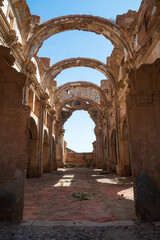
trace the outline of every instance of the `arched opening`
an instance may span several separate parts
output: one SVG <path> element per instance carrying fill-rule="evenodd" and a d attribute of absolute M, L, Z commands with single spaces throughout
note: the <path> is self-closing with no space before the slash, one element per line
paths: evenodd
<path fill-rule="evenodd" d="M 46 130 L 44 130 L 43 139 L 43 173 L 45 173 L 49 172 L 49 142 L 48 135 Z"/>
<path fill-rule="evenodd" d="M 64 137 L 65 141 L 66 139 L 67 145 L 68 147 L 77 152 L 92 152 L 93 148 L 92 143 L 93 142 L 95 141 L 95 137 L 94 130 L 95 125 L 91 118 L 90 117 L 87 111 L 79 110 L 81 111 L 75 111 L 72 115 L 64 125 L 65 130 L 66 129 Z"/>
<path fill-rule="evenodd" d="M 109 66 L 95 59 L 88 58 L 84 57 L 80 57 L 76 58 L 72 58 L 66 59 L 57 63 L 52 65 L 47 71 L 42 80 L 42 86 L 45 90 L 49 82 L 50 81 L 54 79 L 54 80 L 58 80 L 57 77 L 64 70 L 72 68 L 72 70 L 71 74 L 74 82 L 77 78 L 77 74 L 76 75 L 74 72 L 78 73 L 77 72 L 77 70 L 73 69 L 79 67 L 78 69 L 80 72 L 80 74 L 78 74 L 78 81 L 80 81 L 86 79 L 86 81 L 89 81 L 91 79 L 97 84 L 98 84 L 98 81 L 96 81 L 95 76 L 96 78 L 95 74 L 99 74 L 97 72 L 93 72 L 95 73 L 94 76 L 91 78 L 89 70 L 92 69 L 96 70 L 100 73 L 104 74 L 104 76 L 102 75 L 97 75 L 101 77 L 100 81 L 102 79 L 107 79 L 112 82 L 111 83 L 114 87 L 115 85 L 115 79 L 114 74 Z M 65 73 L 68 73 L 64 76 L 66 83 L 69 77 L 68 82 L 71 82 L 70 75 L 68 71 Z M 63 79 L 62 77 L 62 79 L 58 85 L 60 84 Z M 82 68 L 85 67 L 87 68 Z"/>
<path fill-rule="evenodd" d="M 109 57 L 113 49 L 113 46 L 111 42 L 102 35 L 97 35 L 96 33 L 83 31 L 75 30 L 71 30 L 69 31 L 61 32 L 50 37 L 46 40 L 44 42 L 42 46 L 39 50 L 38 55 L 40 57 L 46 56 L 46 52 L 48 57 L 52 59 L 52 64 L 53 64 L 68 58 L 79 57 L 86 57 L 86 53 L 87 53 L 87 57 L 94 59 L 96 59 L 104 63 L 105 65 L 106 61 L 106 53 Z M 95 46 L 101 46 L 101 48 L 96 49 Z"/>
<path fill-rule="evenodd" d="M 30 37 L 30 38 L 25 47 L 25 55 L 31 59 L 34 54 L 35 53 L 39 50 L 45 40 L 58 33 L 64 32 L 65 31 L 76 30 L 80 30 L 89 32 L 93 32 L 99 35 L 103 35 L 106 39 L 110 40 L 114 46 L 119 46 L 119 47 L 126 56 L 132 56 L 131 50 L 128 42 L 128 38 L 121 32 L 119 26 L 113 22 L 109 20 L 103 18 L 91 16 L 92 15 L 67 15 L 69 16 L 65 16 L 57 18 L 51 19 L 51 20 L 44 23 L 39 26 Z M 38 40 L 41 39 L 41 41 Z"/>
<path fill-rule="evenodd" d="M 82 111 L 75 111 L 65 124 L 64 123 L 65 133 L 64 138 L 67 143 L 66 150 L 67 155 L 66 159 L 66 163 L 73 166 L 91 166 L 93 163 L 94 154 L 93 151 L 93 144 L 92 144 L 95 140 L 94 129 L 95 125 L 89 115 L 86 111 L 80 110 Z"/>
<path fill-rule="evenodd" d="M 127 119 L 125 119 L 122 126 L 122 167 L 121 165 L 122 171 L 122 175 L 125 176 L 130 176 L 131 174 L 131 167 L 130 150 L 130 145 L 128 141 L 128 128 Z"/>
<path fill-rule="evenodd" d="M 116 131 L 117 130 L 113 129 L 111 134 L 110 141 L 110 158 L 108 166 L 109 170 L 110 171 L 112 172 L 116 172 L 117 158 L 117 152 L 116 137 Z"/>
<path fill-rule="evenodd" d="M 37 167 L 38 169 L 37 162 L 37 137 L 38 139 L 37 132 L 37 128 L 35 120 L 31 117 L 30 116 L 30 120 L 28 132 L 29 132 L 28 136 L 28 154 L 27 169 L 27 173 L 26 175 L 28 178 L 37 177 Z"/>
<path fill-rule="evenodd" d="M 90 82 L 98 85 L 99 87 L 101 83 L 102 78 L 103 79 L 107 79 L 106 78 L 102 73 L 97 70 L 87 67 L 74 67 L 72 68 L 66 69 L 57 76 L 55 80 L 57 81 L 57 86 L 59 86 L 68 82 L 82 81 Z"/>

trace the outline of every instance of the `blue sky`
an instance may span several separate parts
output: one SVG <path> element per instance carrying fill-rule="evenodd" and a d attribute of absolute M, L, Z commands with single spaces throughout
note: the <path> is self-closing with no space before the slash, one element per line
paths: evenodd
<path fill-rule="evenodd" d="M 141 1 L 139 0 L 98 0 L 30 0 L 26 0 L 30 8 L 31 14 L 41 16 L 42 22 L 44 22 L 53 18 L 73 14 L 86 14 L 96 16 L 98 16 L 109 19 L 115 19 L 117 15 L 125 13 L 130 9 L 138 11 Z M 111 54 L 113 47 L 109 41 L 103 37 L 94 33 L 79 31 L 69 31 L 54 35 L 44 42 L 38 54 L 38 56 L 51 58 L 51 62 L 52 64 L 65 59 L 75 57 L 84 57 L 93 58 L 106 63 L 106 58 Z M 92 142 L 95 141 L 94 130 L 94 123 L 89 117 L 87 112 L 81 111 L 76 111 L 66 123 L 65 126 L 66 132 L 64 137 L 68 144 L 68 147 L 78 152 L 92 151 Z M 56 78 L 58 85 L 59 86 L 67 82 L 78 81 L 88 81 L 100 85 L 100 81 L 106 77 L 103 74 L 93 69 L 81 67 L 66 69 L 60 74 Z"/>

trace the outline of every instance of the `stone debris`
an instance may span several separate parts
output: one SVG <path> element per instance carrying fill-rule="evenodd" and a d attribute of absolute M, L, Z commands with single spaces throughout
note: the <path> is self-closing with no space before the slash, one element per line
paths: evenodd
<path fill-rule="evenodd" d="M 112 226 L 105 226 L 107 227 L 101 226 L 81 226 L 77 227 L 73 226 L 67 227 L 69 226 L 61 225 L 52 227 L 48 226 L 35 227 L 31 226 L 11 225 L 0 225 L 0 240 L 22 240 L 20 239 L 27 240 L 67 240 L 106 240 L 160 240 L 160 228 L 153 225 L 152 224 L 148 225 L 135 224 L 132 226 L 128 225 L 120 226 L 116 226 L 113 222 Z"/>

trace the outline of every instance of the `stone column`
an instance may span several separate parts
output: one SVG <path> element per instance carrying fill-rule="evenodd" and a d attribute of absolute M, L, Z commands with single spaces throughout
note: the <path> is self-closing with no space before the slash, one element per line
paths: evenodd
<path fill-rule="evenodd" d="M 96 167 L 96 141 L 95 141 L 92 143 L 93 147 L 93 156 L 92 167 Z"/>
<path fill-rule="evenodd" d="M 104 170 L 107 171 L 108 169 L 108 164 L 110 155 L 108 154 L 110 154 L 109 147 L 110 147 L 109 144 L 109 124 L 108 117 L 106 121 L 107 121 L 106 127 L 107 125 L 107 131 L 106 132 L 107 134 L 105 138 L 105 144 L 106 154 L 104 156 L 105 165 L 104 166 Z"/>
<path fill-rule="evenodd" d="M 14 62 L 14 58 L 10 54 L 9 49 L 2 46 L 0 46 L 0 134 L 0 201 L 0 221 L 5 221 L 20 222 L 23 217 L 24 191 L 24 184 L 25 180 L 27 159 L 28 141 L 29 108 L 22 105 L 23 92 L 23 88 L 25 83 L 25 75 L 16 71 L 13 67 Z"/>
<path fill-rule="evenodd" d="M 38 143 L 37 139 L 31 139 L 29 140 L 28 153 L 27 169 L 27 176 L 28 178 L 32 178 L 37 177 L 37 141 Z"/>
<path fill-rule="evenodd" d="M 64 136 L 65 130 L 63 129 L 61 129 L 61 153 L 62 159 L 61 157 L 62 161 L 62 167 L 64 164 Z"/>
<path fill-rule="evenodd" d="M 24 92 L 23 97 L 23 101 L 22 101 L 24 105 L 30 105 L 28 104 L 29 102 L 29 92 L 30 86 L 32 82 L 31 78 L 30 77 L 29 73 L 28 73 L 25 71 L 22 72 L 26 75 L 25 87 L 24 85 L 23 92 Z"/>
<path fill-rule="evenodd" d="M 143 65 L 141 67 L 130 74 L 131 90 L 130 94 L 127 97 L 127 108 L 129 128 L 129 136 L 131 144 L 132 158 L 132 169 L 134 184 L 135 201 L 136 213 L 139 219 L 146 221 L 153 221 L 160 220 L 160 60 L 157 60 L 154 64 L 150 65 L 149 64 Z"/>
<path fill-rule="evenodd" d="M 96 167 L 99 168 L 103 168 L 104 161 L 103 156 L 103 136 L 101 127 L 97 127 L 96 129 L 95 127 L 96 142 Z"/>
<path fill-rule="evenodd" d="M 57 167 L 59 168 L 63 167 L 63 143 L 64 145 L 63 141 L 64 131 L 66 130 L 62 129 L 58 129 L 57 131 L 57 135 L 56 148 L 56 153 Z"/>
<path fill-rule="evenodd" d="M 41 176 L 43 173 L 43 160 L 42 162 L 43 158 L 43 130 L 44 120 L 44 116 L 45 102 L 43 98 L 42 97 L 39 103 L 39 115 L 38 130 L 39 134 L 38 137 L 39 135 L 38 144 L 38 172 L 37 170 L 38 174 L 37 173 L 38 177 L 42 177 Z"/>
<path fill-rule="evenodd" d="M 55 112 L 51 110 L 50 111 L 50 117 L 49 132 L 49 172 L 52 172 L 54 168 L 53 158 L 55 161 L 53 154 L 54 154 L 53 151 L 53 135 L 52 137 L 53 129 L 53 123 L 55 118 L 54 116 Z"/>
<path fill-rule="evenodd" d="M 119 142 L 121 134 L 119 133 L 121 133 L 120 124 L 120 108 L 119 103 L 117 99 L 117 96 L 115 100 L 115 104 L 116 110 L 115 108 L 115 113 L 116 129 L 115 127 L 116 133 L 116 162 L 117 160 L 116 167 L 116 173 L 120 174 L 119 173 L 119 169 L 118 169 L 121 163 L 120 154 L 120 140 Z"/>

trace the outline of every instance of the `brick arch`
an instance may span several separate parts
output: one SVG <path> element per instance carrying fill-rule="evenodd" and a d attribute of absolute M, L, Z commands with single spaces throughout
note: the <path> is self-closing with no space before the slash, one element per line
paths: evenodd
<path fill-rule="evenodd" d="M 60 86 L 60 87 L 55 90 L 54 99 L 53 97 L 52 101 L 54 104 L 57 98 L 61 92 L 62 91 L 66 89 L 73 88 L 75 89 L 77 87 L 83 87 L 93 89 L 96 91 L 97 91 L 98 94 L 104 102 L 104 103 L 108 104 L 108 101 L 102 89 L 102 88 L 97 85 L 93 83 L 87 82 L 80 81 L 76 82 L 69 82 Z"/>
<path fill-rule="evenodd" d="M 37 53 L 39 49 L 42 45 L 44 41 L 55 34 L 66 31 L 73 30 L 77 30 L 88 31 L 93 32 L 99 35 L 102 35 L 109 40 L 110 40 L 115 47 L 119 47 L 122 51 L 131 57 L 132 55 L 131 50 L 129 45 L 127 32 L 126 33 L 124 29 L 122 34 L 119 26 L 111 21 L 108 20 L 104 18 L 92 16 L 90 15 L 67 15 L 69 16 L 64 16 L 52 19 L 46 22 L 35 27 L 32 34 L 28 40 L 25 47 L 25 56 L 31 59 L 33 55 Z"/>
<path fill-rule="evenodd" d="M 69 68 L 76 67 L 87 67 L 95 69 L 99 71 L 103 74 L 104 74 L 106 78 L 110 80 L 114 88 L 116 85 L 116 83 L 114 75 L 112 71 L 109 66 L 95 59 L 86 58 L 82 58 L 78 57 L 80 58 L 74 58 L 66 59 L 62 61 L 58 62 L 50 67 L 45 74 L 42 81 L 42 88 L 45 90 L 49 81 L 53 80 L 59 74 L 64 70 Z"/>
<path fill-rule="evenodd" d="M 61 128 L 67 120 L 72 116 L 73 112 L 80 110 L 83 110 L 88 112 L 90 116 L 90 117 L 93 121 L 95 124 L 95 125 L 97 124 L 95 118 L 92 117 L 90 113 L 91 111 L 96 110 L 97 113 L 98 111 L 101 116 L 103 114 L 102 110 L 95 102 L 88 98 L 74 98 L 67 101 L 67 100 L 62 103 L 62 104 L 58 106 L 57 111 L 57 122 L 58 120 L 61 124 L 60 125 Z M 85 101 L 89 102 L 89 103 L 91 106 L 91 108 L 85 109 L 84 108 L 78 109 L 74 108 L 76 109 L 72 109 L 67 113 L 69 113 L 63 121 L 60 120 L 62 120 L 61 117 L 61 110 L 69 103 L 71 102 L 69 101 Z"/>
<path fill-rule="evenodd" d="M 98 106 L 95 102 L 90 99 L 86 97 L 87 98 L 82 98 L 76 97 L 78 98 L 73 97 L 75 98 L 72 98 L 69 100 L 64 101 L 61 105 L 59 105 L 57 113 L 58 117 L 60 113 L 60 112 L 65 105 L 71 101 L 75 100 L 80 101 L 84 100 L 85 101 L 89 102 L 94 108 L 98 110 L 102 113 L 102 108 L 101 110 L 100 106 Z"/>
<path fill-rule="evenodd" d="M 83 82 L 79 81 L 81 82 L 70 82 L 63 85 L 56 89 L 54 96 L 54 97 L 51 102 L 52 102 L 53 105 L 54 103 L 57 110 L 57 106 L 63 106 L 65 102 L 66 103 L 73 100 L 85 100 L 92 103 L 95 106 L 101 111 L 104 111 L 104 107 L 105 109 L 108 105 L 108 101 L 103 91 L 100 87 L 95 84 L 88 82 Z M 88 92 L 88 96 L 87 94 L 85 94 L 82 96 L 79 90 L 80 88 L 87 89 L 91 90 L 91 92 Z M 98 95 L 98 100 L 93 98 L 95 97 L 91 95 L 93 93 L 97 97 Z M 67 91 L 71 91 L 72 92 L 68 94 Z M 74 93 L 74 90 L 77 91 L 75 95 Z"/>

